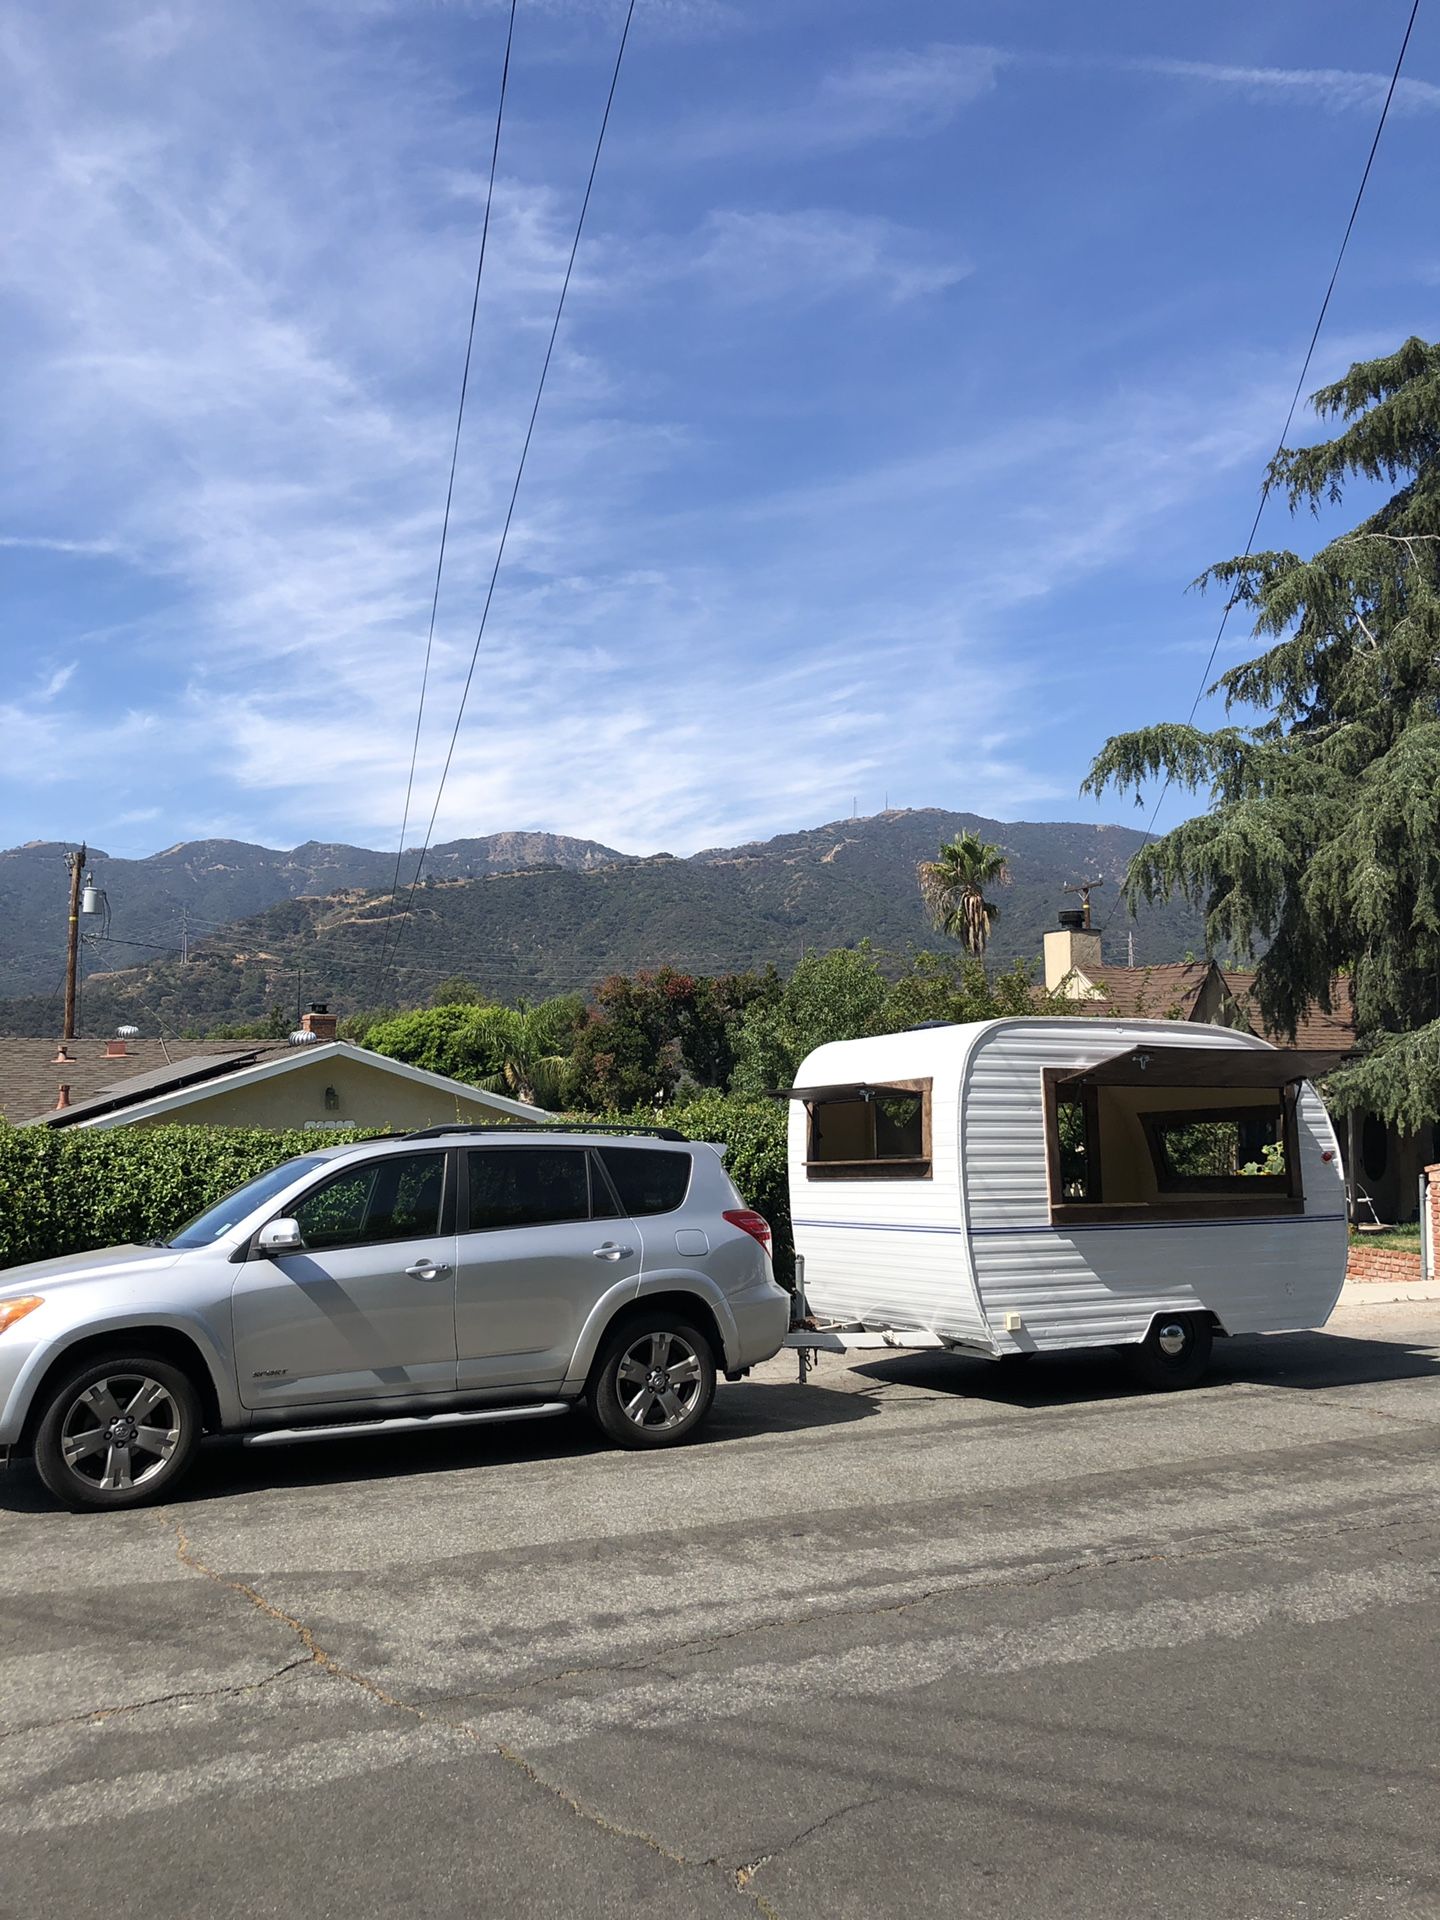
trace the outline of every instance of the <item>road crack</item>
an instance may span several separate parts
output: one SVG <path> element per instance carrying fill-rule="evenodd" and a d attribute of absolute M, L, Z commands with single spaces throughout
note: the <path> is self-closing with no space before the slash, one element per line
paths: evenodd
<path fill-rule="evenodd" d="M 757 1873 L 805 1841 L 847 1815 L 879 1803 L 890 1796 L 884 1795 L 871 1795 L 843 1806 L 813 1822 L 803 1830 L 768 1853 L 732 1871 L 732 1877 L 738 1890 L 752 1893 L 751 1883 Z"/>
<path fill-rule="evenodd" d="M 183 1689 L 130 1702 L 95 1707 L 47 1721 L 30 1723 L 0 1731 L 0 1742 L 25 1735 L 56 1730 L 69 1726 L 100 1723 L 114 1717 L 136 1713 L 151 1708 L 175 1704 L 190 1704 L 227 1697 L 238 1697 L 258 1692 L 290 1673 L 311 1664 L 310 1656 L 302 1656 L 285 1664 L 256 1680 L 206 1689 Z"/>
<path fill-rule="evenodd" d="M 694 1859 L 670 1848 L 654 1834 L 614 1821 L 545 1777 L 524 1755 L 506 1745 L 487 1742 L 465 1721 L 434 1713 L 398 1697 L 366 1674 L 345 1665 L 317 1641 L 313 1629 L 271 1601 L 248 1582 L 226 1577 L 199 1556 L 182 1526 L 168 1522 L 177 1540 L 177 1557 L 181 1564 L 227 1591 L 238 1594 L 264 1616 L 293 1633 L 305 1650 L 304 1655 L 278 1671 L 293 1671 L 312 1664 L 331 1677 L 358 1688 L 385 1705 L 414 1720 L 455 1733 L 479 1752 L 494 1756 L 519 1773 L 529 1783 L 567 1808 L 571 1814 L 610 1838 L 638 1842 L 680 1868 L 695 1871 L 713 1871 L 718 1863 Z M 743 1895 L 764 1920 L 782 1920 L 770 1902 L 732 1876 L 727 1876 L 735 1891 Z"/>

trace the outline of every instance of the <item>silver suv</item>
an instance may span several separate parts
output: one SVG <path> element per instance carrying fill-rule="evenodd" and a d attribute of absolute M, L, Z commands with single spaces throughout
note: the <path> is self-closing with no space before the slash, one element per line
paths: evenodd
<path fill-rule="evenodd" d="M 71 1256 L 0 1272 L 0 1456 L 29 1451 L 47 1489 L 71 1508 L 128 1507 L 168 1496 L 194 1459 L 203 1431 L 238 1433 L 253 1445 L 562 1413 L 583 1399 L 604 1433 L 625 1448 L 653 1448 L 689 1439 L 708 1415 L 719 1370 L 732 1380 L 779 1349 L 788 1328 L 788 1295 L 774 1282 L 768 1223 L 746 1206 L 724 1170 L 721 1149 L 666 1131 L 455 1128 L 307 1153 L 251 1181 L 164 1242 Z"/>

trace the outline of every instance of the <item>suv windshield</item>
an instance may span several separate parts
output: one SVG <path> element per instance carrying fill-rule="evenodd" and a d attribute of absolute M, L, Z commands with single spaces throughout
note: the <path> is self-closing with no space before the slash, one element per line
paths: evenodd
<path fill-rule="evenodd" d="M 299 1177 L 327 1164 L 320 1155 L 306 1155 L 291 1159 L 252 1180 L 195 1217 L 164 1243 L 173 1248 L 188 1249 L 212 1244 L 238 1223 Z"/>

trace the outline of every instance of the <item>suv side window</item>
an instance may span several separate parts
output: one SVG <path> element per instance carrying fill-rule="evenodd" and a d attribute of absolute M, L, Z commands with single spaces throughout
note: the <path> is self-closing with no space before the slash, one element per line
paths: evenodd
<path fill-rule="evenodd" d="M 468 1229 L 473 1232 L 588 1220 L 591 1215 L 589 1158 L 585 1148 L 544 1146 L 470 1149 L 467 1153 Z M 608 1196 L 596 1196 L 606 1202 L 595 1209 L 602 1218 L 609 1212 Z"/>
<path fill-rule="evenodd" d="M 689 1186 L 693 1163 L 689 1153 L 649 1148 L 606 1146 L 598 1150 L 623 1205 L 631 1217 L 675 1212 L 683 1203 Z"/>
<path fill-rule="evenodd" d="M 445 1155 L 439 1152 L 383 1157 L 349 1168 L 304 1197 L 293 1209 L 307 1249 L 359 1246 L 427 1236 L 439 1232 L 444 1183 Z"/>

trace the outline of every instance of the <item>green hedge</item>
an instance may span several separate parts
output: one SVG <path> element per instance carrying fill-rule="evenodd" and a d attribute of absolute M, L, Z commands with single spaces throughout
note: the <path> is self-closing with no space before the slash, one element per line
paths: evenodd
<path fill-rule="evenodd" d="M 0 1267 L 96 1248 L 162 1238 L 233 1189 L 284 1160 L 322 1146 L 368 1137 L 366 1130 L 316 1132 L 184 1127 L 81 1129 L 0 1126 Z"/>
<path fill-rule="evenodd" d="M 290 1157 L 330 1145 L 372 1136 L 364 1130 L 290 1131 L 178 1127 L 91 1129 L 14 1128 L 0 1124 L 0 1268 L 78 1251 L 166 1237 L 187 1220 L 247 1180 Z M 705 1093 L 656 1113 L 588 1117 L 674 1126 L 689 1137 L 727 1145 L 726 1165 L 747 1203 L 765 1215 L 774 1229 L 776 1274 L 788 1286 L 794 1271 L 786 1170 L 786 1115 L 782 1103 Z"/>

